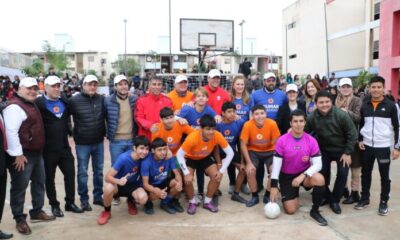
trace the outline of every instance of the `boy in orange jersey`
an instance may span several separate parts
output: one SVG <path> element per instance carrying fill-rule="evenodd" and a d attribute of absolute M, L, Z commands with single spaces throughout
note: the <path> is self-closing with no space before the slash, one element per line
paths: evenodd
<path fill-rule="evenodd" d="M 193 181 L 194 171 L 199 168 L 203 169 L 210 178 L 208 186 L 208 190 L 204 200 L 203 208 L 207 209 L 214 213 L 218 211 L 218 207 L 212 202 L 212 198 L 217 190 L 223 175 L 230 163 L 234 155 L 234 152 L 222 134 L 215 130 L 216 126 L 216 120 L 211 116 L 206 114 L 200 118 L 200 126 L 201 128 L 191 133 L 186 139 L 177 153 L 177 158 L 184 175 L 185 190 L 189 200 L 187 212 L 191 215 L 195 214 L 197 205 L 194 195 Z M 222 160 L 222 164 L 217 164 L 212 160 L 211 155 L 218 144 L 226 154 L 226 157 Z"/>
<path fill-rule="evenodd" d="M 256 173 L 258 168 L 263 168 L 266 164 L 268 173 L 270 173 L 276 140 L 280 137 L 280 131 L 275 121 L 267 118 L 265 106 L 261 105 L 254 105 L 251 110 L 253 118 L 244 124 L 240 138 L 240 145 L 242 153 L 246 163 L 246 172 L 249 185 L 253 197 L 247 202 L 246 206 L 251 207 L 259 203 L 259 199 L 257 190 L 258 186 L 257 187 Z M 263 202 L 265 203 L 269 202 L 269 194 L 268 187 L 270 184 L 270 176 L 268 179 L 267 189 L 264 195 Z M 261 186 L 264 183 L 260 182 Z"/>

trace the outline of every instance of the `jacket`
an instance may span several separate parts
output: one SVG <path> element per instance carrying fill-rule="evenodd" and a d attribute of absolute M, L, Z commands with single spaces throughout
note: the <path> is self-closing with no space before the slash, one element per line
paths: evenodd
<path fill-rule="evenodd" d="M 375 111 L 371 101 L 371 97 L 369 96 L 365 98 L 361 108 L 361 116 L 359 137 L 359 141 L 363 141 L 365 145 L 372 147 L 382 148 L 390 147 L 392 144 L 392 137 L 394 132 L 394 141 L 395 149 L 400 149 L 399 132 L 399 121 L 398 116 L 397 109 L 394 103 L 385 97 L 378 105 Z"/>
<path fill-rule="evenodd" d="M 289 106 L 289 102 L 283 104 L 283 105 L 279 107 L 276 121 L 278 125 L 281 135 L 286 134 L 290 127 L 290 123 L 289 118 L 290 118 L 291 110 Z M 305 105 L 303 102 L 297 101 L 297 109 L 299 109 L 303 111 L 305 114 L 306 109 Z"/>
<path fill-rule="evenodd" d="M 106 130 L 105 125 L 104 96 L 97 94 L 90 96 L 82 92 L 70 98 L 69 103 L 70 111 L 73 117 L 74 123 L 73 135 L 75 143 L 79 145 L 87 145 L 96 144 L 102 142 L 104 138 Z"/>

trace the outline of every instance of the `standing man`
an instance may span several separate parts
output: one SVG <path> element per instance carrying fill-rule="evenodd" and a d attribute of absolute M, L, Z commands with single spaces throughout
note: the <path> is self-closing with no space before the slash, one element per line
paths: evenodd
<path fill-rule="evenodd" d="M 154 75 L 149 82 L 149 93 L 142 96 L 137 101 L 135 113 L 134 112 L 135 120 L 138 125 L 138 135 L 143 135 L 150 139 L 151 139 L 151 132 L 154 132 L 156 129 L 156 124 L 160 122 L 159 114 L 161 109 L 168 107 L 172 108 L 172 103 L 170 99 L 166 96 L 162 94 L 162 88 L 163 86 L 162 79 Z"/>
<path fill-rule="evenodd" d="M 82 92 L 74 96 L 70 100 L 70 109 L 74 122 L 74 127 L 73 134 L 76 145 L 76 153 L 78 160 L 78 192 L 80 196 L 82 210 L 87 211 L 91 211 L 92 209 L 89 203 L 88 188 L 87 184 L 88 178 L 88 169 L 89 159 L 91 158 L 92 162 L 93 176 L 93 199 L 94 197 L 93 204 L 103 206 L 103 201 L 102 197 L 103 191 L 103 179 L 104 149 L 103 141 L 106 130 L 105 125 L 104 96 L 97 94 L 98 78 L 93 75 L 88 75 L 83 79 Z"/>
<path fill-rule="evenodd" d="M 186 76 L 184 75 L 178 75 L 175 79 L 175 83 L 174 88 L 167 96 L 171 99 L 173 106 L 173 110 L 175 115 L 179 115 L 182 108 L 185 105 L 193 100 L 193 93 L 189 91 L 188 90 L 188 80 Z"/>
<path fill-rule="evenodd" d="M 55 175 L 57 167 L 59 167 L 64 176 L 65 196 L 65 210 L 74 212 L 75 213 L 82 213 L 83 211 L 74 203 L 75 199 L 75 173 L 74 158 L 71 152 L 68 140 L 68 129 L 69 111 L 66 97 L 61 97 L 61 80 L 56 76 L 50 76 L 45 79 L 45 94 L 35 100 L 35 102 L 41 113 L 45 129 L 46 142 L 44 148 L 43 155 L 46 177 L 46 191 L 53 215 L 57 217 L 63 217 L 64 214 L 60 208 L 60 202 L 57 200 L 55 182 Z"/>
<path fill-rule="evenodd" d="M 25 193 L 30 182 L 32 199 L 32 208 L 29 212 L 32 221 L 48 221 L 55 220 L 55 217 L 47 215 L 42 209 L 44 204 L 45 184 L 45 174 L 44 163 L 42 157 L 42 152 L 45 142 L 45 136 L 43 122 L 40 112 L 34 103 L 37 96 L 38 87 L 36 79 L 28 77 L 21 80 L 18 91 L 14 98 L 10 101 L 7 106 L 3 111 L 4 120 L 6 124 L 5 128 L 8 146 L 7 152 L 9 156 L 9 170 L 11 177 L 10 202 L 11 209 L 15 220 L 17 230 L 22 234 L 27 235 L 31 234 L 31 230 L 26 221 L 26 214 L 23 213 L 24 209 Z"/>
<path fill-rule="evenodd" d="M 333 106 L 331 95 L 328 91 L 319 91 L 315 97 L 315 102 L 318 110 L 312 112 L 307 119 L 306 132 L 313 132 L 316 136 L 321 150 L 323 166 L 321 172 L 325 178 L 326 200 L 330 203 L 330 207 L 334 213 L 341 214 L 341 209 L 339 205 L 339 202 L 343 194 L 347 181 L 348 170 L 351 163 L 351 155 L 357 140 L 357 131 L 354 124 L 349 116 L 349 114 Z M 331 162 L 335 160 L 337 167 L 337 176 L 332 193 L 329 189 L 331 174 Z"/>
<path fill-rule="evenodd" d="M 229 93 L 222 88 L 220 87 L 220 83 L 221 75 L 220 71 L 216 69 L 212 69 L 208 74 L 208 85 L 203 88 L 208 92 L 208 103 L 211 108 L 219 115 L 221 115 L 221 109 L 224 102 L 228 102 L 231 100 L 230 97 Z"/>
<path fill-rule="evenodd" d="M 246 78 L 247 80 L 248 78 L 248 77 L 251 73 L 251 69 L 252 65 L 250 61 L 249 61 L 247 57 L 245 57 L 243 62 L 240 65 L 240 70 L 239 72 L 243 74 Z"/>
<path fill-rule="evenodd" d="M 361 116 L 359 140 L 359 144 L 362 154 L 362 176 L 361 174 L 362 190 L 361 199 L 354 209 L 360 210 L 366 207 L 370 202 L 370 197 L 371 177 L 375 159 L 377 159 L 381 180 L 381 188 L 380 201 L 378 213 L 383 216 L 388 215 L 388 207 L 387 203 L 389 198 L 391 186 L 390 173 L 390 149 L 392 145 L 392 136 L 394 136 L 394 147 L 392 155 L 393 160 L 397 159 L 400 155 L 399 126 L 399 122 L 396 105 L 392 101 L 384 97 L 385 79 L 379 76 L 374 76 L 369 83 L 370 96 L 366 97 L 361 108 Z"/>

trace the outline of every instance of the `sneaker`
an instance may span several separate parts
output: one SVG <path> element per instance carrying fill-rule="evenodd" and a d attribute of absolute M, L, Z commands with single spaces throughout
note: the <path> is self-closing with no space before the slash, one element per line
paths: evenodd
<path fill-rule="evenodd" d="M 265 193 L 263 197 L 263 203 L 266 204 L 270 201 L 269 195 L 269 191 L 268 193 Z"/>
<path fill-rule="evenodd" d="M 231 197 L 231 200 L 234 201 L 244 204 L 248 203 L 247 202 L 247 200 L 243 198 L 238 194 L 237 193 L 233 193 Z"/>
<path fill-rule="evenodd" d="M 310 216 L 321 226 L 327 226 L 328 224 L 325 218 L 323 217 L 322 216 L 318 210 L 311 210 L 310 212 Z"/>
<path fill-rule="evenodd" d="M 388 215 L 388 206 L 386 201 L 381 201 L 379 205 L 379 207 L 378 214 L 382 216 L 384 216 Z"/>
<path fill-rule="evenodd" d="M 361 200 L 353 207 L 357 210 L 361 210 L 364 209 L 368 204 L 369 206 L 370 202 L 369 200 Z"/>
<path fill-rule="evenodd" d="M 253 197 L 246 203 L 246 207 L 252 207 L 257 204 L 259 203 L 259 197 L 257 196 L 258 197 Z"/>
<path fill-rule="evenodd" d="M 101 206 L 99 207 L 104 207 L 104 203 L 103 199 L 101 199 L 93 201 L 93 204 L 96 205 Z"/>
<path fill-rule="evenodd" d="M 144 212 L 149 215 L 155 214 L 154 213 L 153 203 L 150 201 L 148 201 L 144 206 Z"/>
<path fill-rule="evenodd" d="M 171 202 L 171 205 L 176 211 L 177 212 L 181 213 L 184 212 L 184 208 L 181 205 L 179 201 L 179 200 L 174 198 Z"/>
<path fill-rule="evenodd" d="M 214 213 L 218 212 L 218 207 L 214 205 L 214 204 L 212 201 L 206 204 L 206 203 L 203 204 L 203 208 L 206 209 L 207 209 L 212 212 Z"/>
<path fill-rule="evenodd" d="M 166 212 L 170 214 L 176 214 L 176 210 L 170 205 L 172 204 L 168 204 L 161 202 L 160 204 L 160 208 Z"/>
<path fill-rule="evenodd" d="M 195 203 L 191 203 L 189 202 L 187 210 L 187 213 L 190 215 L 194 215 L 196 212 L 197 204 Z"/>
<path fill-rule="evenodd" d="M 51 209 L 53 216 L 58 217 L 64 217 L 64 213 L 63 212 L 60 208 L 59 206 L 51 206 Z"/>
<path fill-rule="evenodd" d="M 127 200 L 129 201 L 127 201 L 128 209 L 128 213 L 131 215 L 137 215 L 138 211 L 137 210 L 136 204 L 132 201 Z"/>
<path fill-rule="evenodd" d="M 228 194 L 233 194 L 235 186 L 233 185 L 229 185 L 228 190 Z"/>
<path fill-rule="evenodd" d="M 103 225 L 106 224 L 111 217 L 111 212 L 109 211 L 102 211 L 102 212 L 99 217 L 97 221 L 97 222 L 99 225 Z"/>
<path fill-rule="evenodd" d="M 31 216 L 31 222 L 37 222 L 52 221 L 56 219 L 56 217 L 54 216 L 49 215 L 44 212 L 45 211 L 40 211 L 39 213 L 33 216 Z"/>
<path fill-rule="evenodd" d="M 249 195 L 251 192 L 247 185 L 248 184 L 243 184 L 241 188 L 241 192 L 244 194 Z"/>
<path fill-rule="evenodd" d="M 121 202 L 120 197 L 114 197 L 112 201 L 112 205 L 114 205 L 115 206 L 120 205 Z"/>
<path fill-rule="evenodd" d="M 87 211 L 92 211 L 92 208 L 90 204 L 88 203 L 82 203 L 81 205 L 81 209 L 86 212 Z"/>

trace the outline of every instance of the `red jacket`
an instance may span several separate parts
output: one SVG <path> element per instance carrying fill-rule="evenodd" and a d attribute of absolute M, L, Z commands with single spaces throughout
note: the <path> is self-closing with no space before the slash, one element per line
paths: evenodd
<path fill-rule="evenodd" d="M 159 116 L 161 108 L 168 107 L 172 108 L 172 101 L 166 96 L 162 94 L 158 96 L 149 93 L 142 96 L 137 100 L 135 113 L 135 119 L 138 125 L 138 136 L 142 135 L 146 136 L 150 141 L 151 137 L 151 133 L 150 130 L 151 126 L 155 123 L 160 123 L 160 118 Z"/>
<path fill-rule="evenodd" d="M 221 110 L 223 103 L 230 101 L 231 101 L 230 97 L 227 91 L 226 92 L 223 88 L 219 87 L 216 90 L 212 91 L 208 84 L 207 86 L 204 87 L 208 93 L 208 104 L 217 114 L 221 115 L 222 110 Z"/>

